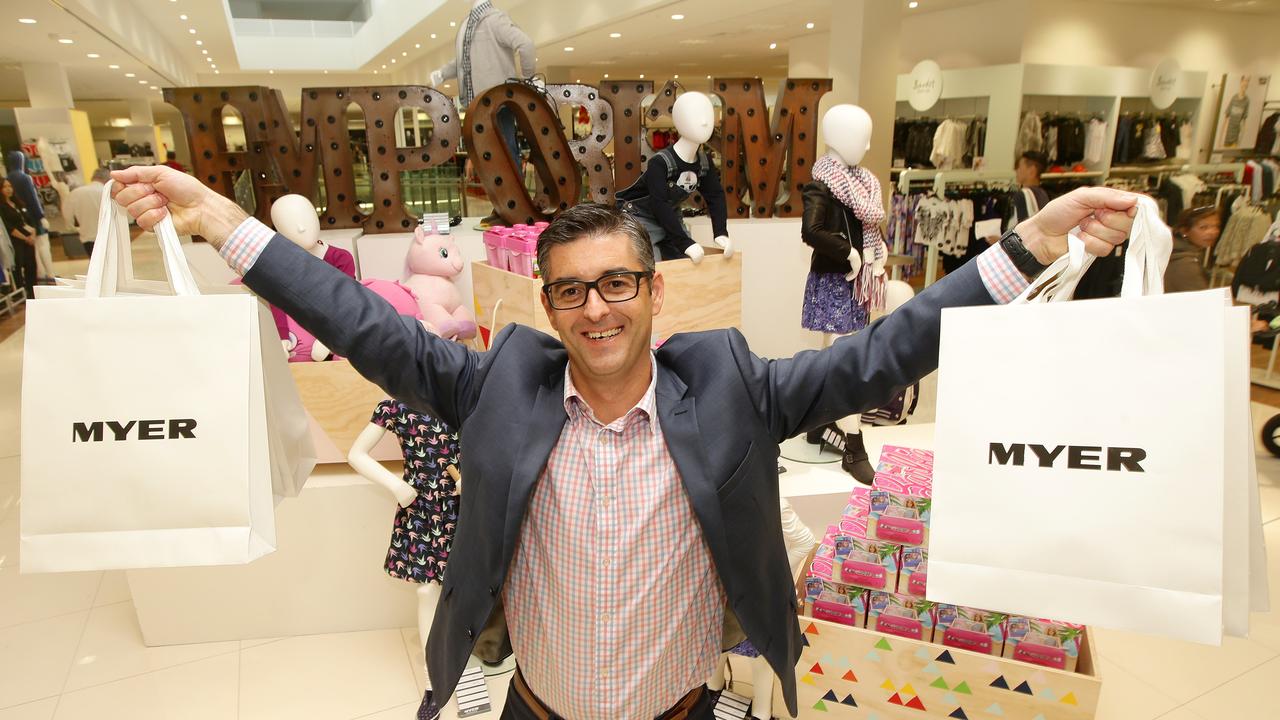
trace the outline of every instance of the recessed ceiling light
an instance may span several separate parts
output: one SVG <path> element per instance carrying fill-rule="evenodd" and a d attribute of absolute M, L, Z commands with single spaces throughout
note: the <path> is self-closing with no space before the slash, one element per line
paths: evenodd
<path fill-rule="evenodd" d="M 18 22 L 25 24 L 36 24 L 37 20 L 30 18 L 19 18 Z"/>
<path fill-rule="evenodd" d="M 431 39 L 435 39 L 437 38 L 437 34 L 435 33 L 431 33 L 430 36 Z"/>
<path fill-rule="evenodd" d="M 201 40 L 196 40 L 195 43 L 197 46 L 201 46 L 203 45 L 203 41 Z"/>
<path fill-rule="evenodd" d="M 129 78 L 133 78 L 136 77 L 136 74 L 132 73 L 127 73 L 126 72 L 125 77 Z"/>
<path fill-rule="evenodd" d="M 677 74 L 676 73 L 673 77 L 673 79 L 679 79 L 679 75 Z"/>
<path fill-rule="evenodd" d="M 419 43 L 415 43 L 414 47 L 416 48 L 414 49 L 419 49 L 421 48 L 421 44 Z"/>
<path fill-rule="evenodd" d="M 273 75 L 274 74 L 274 70 L 268 70 L 269 74 Z"/>
<path fill-rule="evenodd" d="M 217 65 L 216 64 L 212 64 L 209 66 L 213 69 L 216 69 L 217 67 Z"/>
<path fill-rule="evenodd" d="M 184 14 L 180 14 L 180 19 L 185 21 L 188 20 L 188 15 Z"/>
<path fill-rule="evenodd" d="M 203 55 L 208 55 L 208 50 L 206 49 L 202 49 L 202 51 L 201 51 Z"/>
<path fill-rule="evenodd" d="M 108 66 L 110 70 L 111 69 L 116 70 L 120 69 L 120 66 L 115 64 L 111 64 Z"/>
<path fill-rule="evenodd" d="M 640 79 L 644 79 L 644 74 L 640 74 L 639 77 Z"/>
<path fill-rule="evenodd" d="M 708 79 L 712 79 L 712 77 L 711 75 L 707 75 L 706 78 Z"/>
<path fill-rule="evenodd" d="M 915 9 L 919 6 L 919 2 L 912 0 L 912 1 L 908 3 L 908 8 L 911 9 Z"/>
<path fill-rule="evenodd" d="M 606 72 L 603 76 L 603 78 L 607 79 L 609 78 L 609 74 L 607 73 Z"/>
<path fill-rule="evenodd" d="M 388 65 L 384 64 L 380 67 L 383 69 L 386 69 Z"/>
<path fill-rule="evenodd" d="M 582 82 L 581 78 L 579 78 L 574 81 L 579 84 Z"/>
<path fill-rule="evenodd" d="M 391 58 L 390 62 L 393 64 L 397 62 L 396 58 Z"/>
<path fill-rule="evenodd" d="M 220 71 L 216 70 L 214 72 L 215 76 L 216 75 L 220 74 Z"/>
<path fill-rule="evenodd" d="M 571 46 L 567 46 L 563 48 L 565 52 L 572 52 L 576 49 L 575 48 Z"/>
<path fill-rule="evenodd" d="M 775 41 L 774 43 L 770 43 L 769 48 L 771 50 L 773 50 L 777 48 L 777 44 Z"/>
<path fill-rule="evenodd" d="M 326 75 L 330 73 L 329 72 L 328 70 L 324 70 L 323 73 L 324 74 Z"/>
<path fill-rule="evenodd" d="M 85 56 L 91 59 L 96 59 L 100 58 L 100 54 L 96 53 L 89 53 Z"/>
<path fill-rule="evenodd" d="M 806 29 L 814 29 L 815 25 L 813 22 L 809 22 L 805 25 Z"/>
<path fill-rule="evenodd" d="M 69 45 L 74 43 L 74 40 L 73 40 L 69 38 L 61 38 L 57 41 L 61 44 L 65 44 Z"/>
<path fill-rule="evenodd" d="M 682 14 L 673 14 L 672 16 L 671 14 L 671 19 L 677 21 L 682 20 L 686 17 Z"/>
<path fill-rule="evenodd" d="M 139 80 L 138 83 L 144 85 L 148 84 L 148 81 L 144 80 Z"/>
<path fill-rule="evenodd" d="M 612 32 L 614 33 L 610 33 L 609 37 L 614 39 L 623 37 L 622 36 L 622 34 L 618 32 Z"/>
<path fill-rule="evenodd" d="M 378 74 L 379 72 L 378 70 L 374 70 L 373 73 L 374 74 Z"/>
<path fill-rule="evenodd" d="M 149 89 L 153 90 L 157 90 L 160 89 L 156 86 L 153 85 L 149 87 Z"/>
<path fill-rule="evenodd" d="M 456 27 L 457 25 L 458 24 L 454 21 L 451 21 L 450 23 L 450 27 Z"/>

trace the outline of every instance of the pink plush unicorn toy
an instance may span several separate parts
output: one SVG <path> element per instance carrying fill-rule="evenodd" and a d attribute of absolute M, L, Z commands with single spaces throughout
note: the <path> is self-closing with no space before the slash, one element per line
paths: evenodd
<path fill-rule="evenodd" d="M 442 338 L 459 340 L 475 337 L 477 328 L 473 314 L 466 305 L 453 279 L 462 272 L 464 265 L 462 254 L 449 233 L 448 215 L 444 213 L 424 214 L 414 233 L 414 238 L 407 253 L 405 274 L 402 283 L 416 295 L 424 318 L 429 327 Z"/>

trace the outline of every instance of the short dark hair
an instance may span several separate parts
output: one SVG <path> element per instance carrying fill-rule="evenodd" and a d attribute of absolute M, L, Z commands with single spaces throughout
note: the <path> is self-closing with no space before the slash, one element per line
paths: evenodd
<path fill-rule="evenodd" d="M 538 239 L 537 256 L 539 267 L 544 281 L 549 275 L 549 259 L 551 248 L 557 245 L 568 244 L 587 237 L 619 233 L 629 238 L 644 270 L 652 273 L 655 268 L 653 249 L 647 231 L 635 218 L 612 205 L 588 202 L 578 204 L 564 211 L 544 229 Z"/>
<path fill-rule="evenodd" d="M 1178 215 L 1173 229 L 1181 235 L 1186 233 L 1194 225 L 1202 219 L 1211 215 L 1219 216 L 1219 209 L 1214 205 L 1207 205 L 1205 206 L 1188 208 L 1181 211 Z"/>
<path fill-rule="evenodd" d="M 172 160 L 176 159 L 176 151 L 170 150 L 166 154 L 167 160 Z"/>
<path fill-rule="evenodd" d="M 1044 153 L 1037 151 L 1027 151 L 1021 154 L 1020 159 L 1034 166 L 1036 170 L 1037 174 L 1043 174 L 1046 170 L 1048 166 L 1048 161 L 1047 157 Z"/>

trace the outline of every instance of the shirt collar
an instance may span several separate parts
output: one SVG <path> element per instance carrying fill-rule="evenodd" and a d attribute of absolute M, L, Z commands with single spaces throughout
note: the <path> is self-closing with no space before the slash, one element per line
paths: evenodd
<path fill-rule="evenodd" d="M 656 359 L 651 351 L 650 355 L 651 367 L 651 381 L 645 393 L 635 406 L 614 423 L 623 428 L 637 412 L 645 420 L 651 433 L 657 433 L 656 408 L 656 390 L 657 372 Z M 569 367 L 566 366 L 565 375 L 564 406 L 567 414 L 572 418 L 584 417 L 599 424 L 592 409 L 578 391 L 573 383 Z"/>

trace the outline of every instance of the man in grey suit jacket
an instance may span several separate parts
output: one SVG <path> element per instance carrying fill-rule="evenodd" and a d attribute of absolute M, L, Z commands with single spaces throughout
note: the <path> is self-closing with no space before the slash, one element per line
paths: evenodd
<path fill-rule="evenodd" d="M 273 233 L 191 177 L 159 166 L 117 171 L 115 197 L 147 229 L 169 211 L 180 233 L 198 233 L 210 241 L 260 297 L 281 308 L 394 397 L 460 428 L 466 486 L 449 566 L 427 647 L 430 681 L 440 699 L 449 697 L 482 632 L 511 640 L 519 663 L 504 718 L 708 718 L 712 706 L 703 684 L 720 650 L 748 637 L 779 676 L 789 711 L 796 712 L 794 667 L 802 645 L 778 513 L 777 445 L 788 437 L 882 403 L 936 367 L 941 309 L 1005 301 L 1028 284 L 1026 277 L 1066 250 L 1066 232 L 1078 226 L 1091 252 L 1103 255 L 1125 240 L 1132 225 L 1133 195 L 1104 188 L 1086 188 L 1053 202 L 982 256 L 928 289 L 889 316 L 823 350 L 779 360 L 757 358 L 736 329 L 675 335 L 654 353 L 649 348 L 652 319 L 662 308 L 664 288 L 642 228 L 610 207 L 586 204 L 566 211 L 544 233 L 539 246 L 546 312 L 560 340 L 518 325 L 500 331 L 486 354 L 435 337 L 353 281 Z"/>

